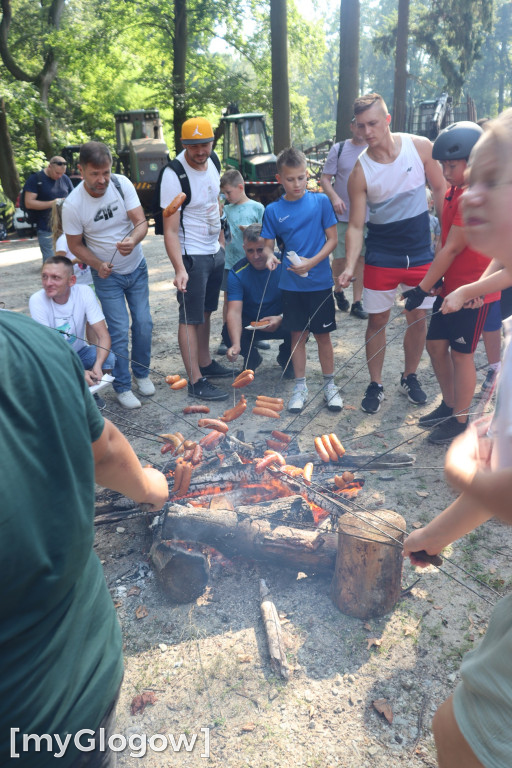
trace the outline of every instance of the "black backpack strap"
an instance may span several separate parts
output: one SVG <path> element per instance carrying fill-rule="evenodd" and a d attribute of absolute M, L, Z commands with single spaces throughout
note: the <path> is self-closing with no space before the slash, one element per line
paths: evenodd
<path fill-rule="evenodd" d="M 345 144 L 345 140 L 344 140 L 340 142 L 339 141 L 337 157 L 339 161 L 339 158 L 343 150 Z"/>
<path fill-rule="evenodd" d="M 120 183 L 119 180 L 115 174 L 111 174 L 111 179 L 118 192 L 124 202 L 125 197 Z"/>

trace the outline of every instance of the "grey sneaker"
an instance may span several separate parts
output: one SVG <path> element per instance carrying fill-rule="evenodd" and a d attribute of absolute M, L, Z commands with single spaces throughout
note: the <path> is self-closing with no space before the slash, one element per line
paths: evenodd
<path fill-rule="evenodd" d="M 130 390 L 119 393 L 116 393 L 117 400 L 121 405 L 123 407 L 130 410 L 140 408 L 142 404 L 141 403 L 131 390 Z"/>
<path fill-rule="evenodd" d="M 329 411 L 338 412 L 342 410 L 343 406 L 343 401 L 335 384 L 332 380 L 328 385 L 324 386 L 324 398 L 326 402 Z"/>
<path fill-rule="evenodd" d="M 293 392 L 290 400 L 288 404 L 288 410 L 292 413 L 300 413 L 304 407 L 306 403 L 308 395 L 308 391 L 307 387 L 303 387 L 299 389 L 297 387 Z"/>
<path fill-rule="evenodd" d="M 148 378 L 150 377 L 140 378 L 134 377 L 139 391 L 142 395 L 147 396 L 152 396 L 155 392 L 155 388 L 153 382 Z"/>

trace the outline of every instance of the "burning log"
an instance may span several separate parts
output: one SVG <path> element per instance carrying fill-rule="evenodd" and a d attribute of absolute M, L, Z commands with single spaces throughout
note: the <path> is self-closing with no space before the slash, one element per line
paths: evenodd
<path fill-rule="evenodd" d="M 195 543 L 193 549 L 187 548 L 184 542 L 179 543 L 171 541 L 155 541 L 151 547 L 150 556 L 153 566 L 165 592 L 174 602 L 185 603 L 195 600 L 202 594 L 208 582 L 210 569 L 209 559 L 203 552 L 199 551 Z"/>
<path fill-rule="evenodd" d="M 286 653 L 283 645 L 281 627 L 279 617 L 274 603 L 269 597 L 269 591 L 264 580 L 260 579 L 260 598 L 261 602 L 260 607 L 264 625 L 269 650 L 271 667 L 275 673 L 280 675 L 283 679 L 288 680 L 290 673 L 286 657 Z"/>
<path fill-rule="evenodd" d="M 355 517 L 349 513 L 343 515 L 339 522 L 338 535 L 338 548 L 335 571 L 331 589 L 331 599 L 343 613 L 360 618 L 368 618 L 384 615 L 393 608 L 401 594 L 402 550 L 398 542 L 404 541 L 405 520 L 398 514 L 390 510 L 380 510 L 374 515 L 362 512 Z"/>
<path fill-rule="evenodd" d="M 213 547 L 229 557 L 238 555 L 292 567 L 299 571 L 332 574 L 337 550 L 337 535 L 323 530 L 302 529 L 270 519 L 284 501 L 289 503 L 302 497 L 292 497 L 272 503 L 238 507 L 237 511 L 222 509 L 210 509 L 170 504 L 161 518 L 157 536 L 162 539 L 195 540 Z"/>

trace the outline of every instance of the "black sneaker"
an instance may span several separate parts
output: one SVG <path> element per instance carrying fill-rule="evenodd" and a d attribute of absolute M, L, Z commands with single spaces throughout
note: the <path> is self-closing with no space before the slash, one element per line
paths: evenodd
<path fill-rule="evenodd" d="M 426 393 L 422 390 L 416 374 L 409 374 L 406 378 L 402 373 L 400 384 L 400 391 L 407 396 L 410 402 L 417 405 L 421 405 L 425 403 L 427 399 Z"/>
<path fill-rule="evenodd" d="M 212 384 L 205 378 L 201 378 L 194 384 L 188 384 L 188 395 L 194 397 L 205 400 L 214 401 L 227 399 L 229 395 L 225 392 Z"/>
<path fill-rule="evenodd" d="M 96 393 L 95 394 L 94 392 L 93 397 L 96 403 L 98 409 L 101 411 L 105 409 L 106 405 L 105 401 Z"/>
<path fill-rule="evenodd" d="M 206 378 L 213 377 L 211 378 L 231 377 L 233 373 L 232 369 L 225 366 L 220 365 L 217 361 L 213 360 L 208 366 L 204 367 L 200 367 L 201 376 Z"/>
<path fill-rule="evenodd" d="M 270 348 L 270 344 L 268 341 L 264 340 L 255 340 L 253 346 L 258 349 L 261 350 L 269 350 Z"/>
<path fill-rule="evenodd" d="M 368 319 L 368 313 L 364 309 L 361 302 L 359 301 L 353 303 L 350 312 L 351 315 L 363 320 Z"/>
<path fill-rule="evenodd" d="M 453 408 L 448 407 L 443 400 L 439 406 L 429 413 L 419 418 L 418 423 L 420 427 L 434 427 L 453 415 Z"/>
<path fill-rule="evenodd" d="M 463 433 L 466 429 L 468 424 L 468 420 L 463 423 L 460 422 L 453 416 L 446 419 L 436 426 L 434 430 L 428 435 L 428 442 L 436 444 L 448 444 L 459 435 Z"/>
<path fill-rule="evenodd" d="M 343 312 L 348 312 L 350 309 L 350 303 L 344 295 L 343 291 L 338 292 L 334 292 L 334 297 L 339 310 Z"/>
<path fill-rule="evenodd" d="M 361 403 L 361 407 L 364 412 L 372 414 L 376 413 L 379 411 L 381 403 L 385 397 L 382 385 L 372 381 L 366 390 L 365 395 Z"/>

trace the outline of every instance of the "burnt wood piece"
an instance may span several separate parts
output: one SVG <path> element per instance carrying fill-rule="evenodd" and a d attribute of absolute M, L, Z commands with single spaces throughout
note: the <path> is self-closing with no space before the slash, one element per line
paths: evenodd
<path fill-rule="evenodd" d="M 282 637 L 281 625 L 276 607 L 272 600 L 264 579 L 260 579 L 260 608 L 263 620 L 269 653 L 271 666 L 274 672 L 284 679 L 288 681 L 290 673 Z"/>
<path fill-rule="evenodd" d="M 335 571 L 331 587 L 331 599 L 343 613 L 360 618 L 379 617 L 391 611 L 401 594 L 401 579 L 403 559 L 402 548 L 398 542 L 402 542 L 404 535 L 397 527 L 404 531 L 406 526 L 405 521 L 399 514 L 390 510 L 378 510 L 372 515 L 358 511 L 357 518 L 348 513 L 339 520 L 338 537 L 338 549 Z M 399 541 L 392 541 L 391 536 Z"/>
<path fill-rule="evenodd" d="M 314 462 L 316 471 L 319 467 L 323 467 L 326 472 L 334 472 L 338 473 L 338 469 L 347 470 L 353 470 L 368 465 L 368 470 L 387 469 L 396 469 L 413 465 L 415 461 L 415 456 L 409 454 L 395 453 L 383 456 L 368 454 L 353 454 L 345 453 L 338 462 L 333 462 L 325 463 L 320 460 L 318 455 L 315 451 L 310 453 L 296 454 L 293 455 L 285 454 L 285 458 L 288 464 L 302 467 L 308 462 Z"/>
<path fill-rule="evenodd" d="M 309 573 L 327 573 L 332 574 L 337 550 L 337 534 L 321 530 L 303 529 L 284 524 L 273 524 L 267 517 L 262 517 L 261 506 L 241 507 L 236 511 L 187 507 L 177 504 L 168 504 L 156 532 L 157 537 L 166 540 L 175 539 L 201 542 L 217 549 L 229 557 L 240 555 L 290 567 Z"/>
<path fill-rule="evenodd" d="M 208 583 L 210 568 L 209 559 L 204 553 L 195 549 L 190 550 L 181 544 L 171 541 L 154 541 L 150 551 L 150 557 L 157 576 L 167 596 L 176 603 L 187 603 L 196 600 L 204 591 Z"/>

